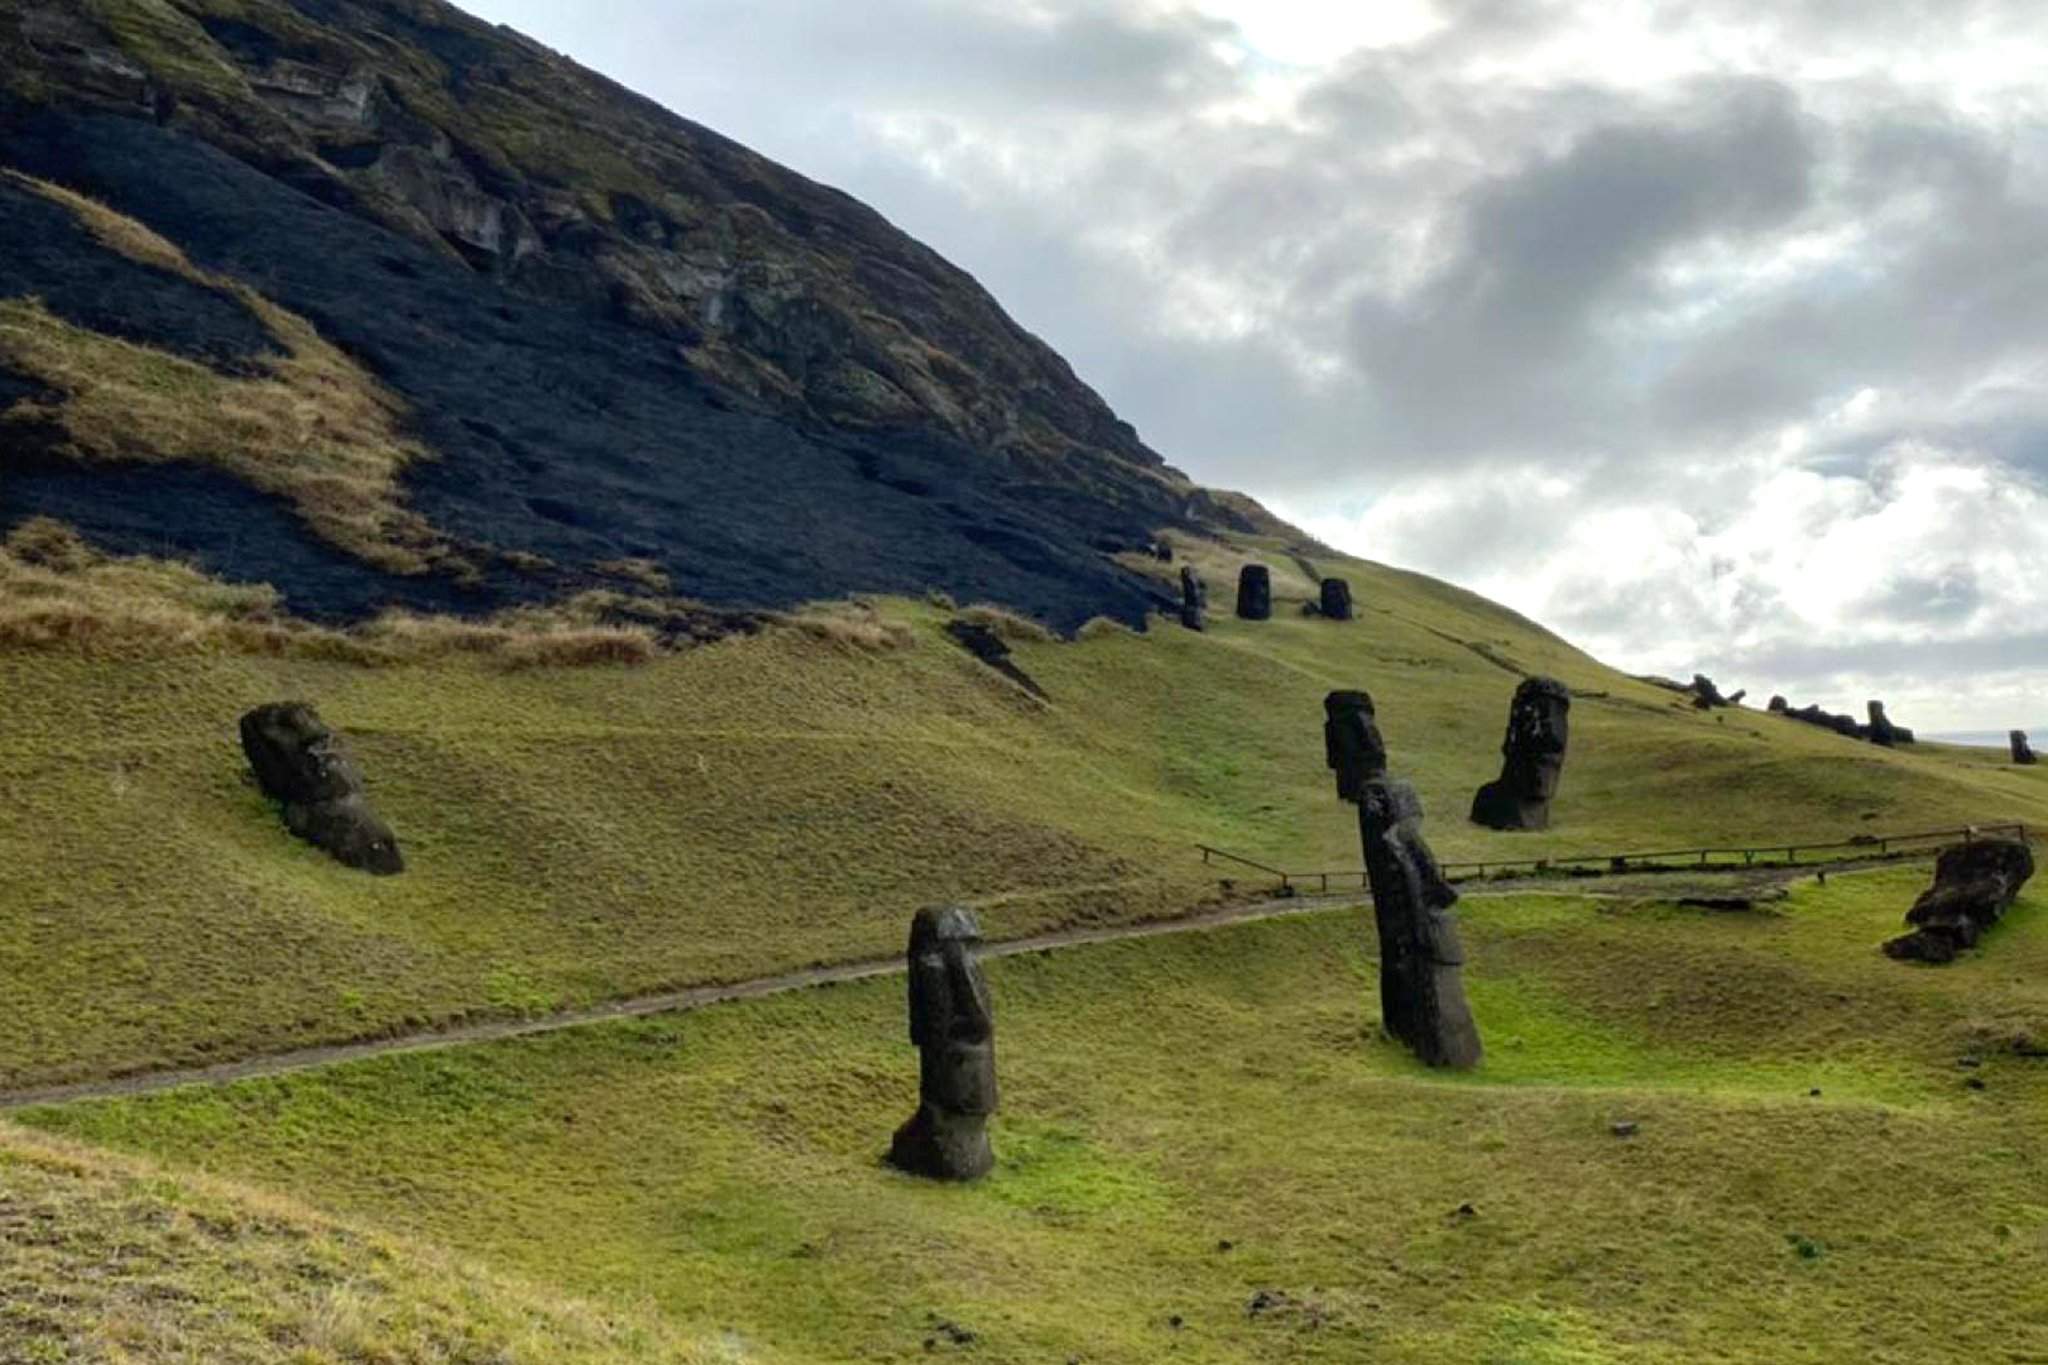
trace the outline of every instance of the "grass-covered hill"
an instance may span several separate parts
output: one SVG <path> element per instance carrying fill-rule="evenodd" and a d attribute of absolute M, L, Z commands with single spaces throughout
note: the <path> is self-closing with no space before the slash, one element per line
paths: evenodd
<path fill-rule="evenodd" d="M 1148 590 L 1103 556 L 1166 525 L 1253 525 L 1264 514 L 1190 485 L 968 277 L 864 208 L 619 89 L 550 52 L 430 0 L 0 0 L 0 338 L 0 524 L 52 514 L 117 550 L 173 550 L 227 576 L 271 581 L 302 614 L 357 617 L 388 601 L 473 611 L 660 575 L 695 600 L 762 607 L 861 590 L 946 591 L 1000 601 L 1069 629 L 1098 613 L 1140 620 Z"/>

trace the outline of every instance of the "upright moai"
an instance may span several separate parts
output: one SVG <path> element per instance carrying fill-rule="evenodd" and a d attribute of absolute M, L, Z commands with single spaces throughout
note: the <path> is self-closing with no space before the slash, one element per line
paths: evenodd
<path fill-rule="evenodd" d="M 2028 737 L 2025 731 L 2016 729 L 2010 732 L 2009 739 L 2012 762 L 2017 765 L 2033 765 L 2037 763 L 2036 756 L 2030 747 Z"/>
<path fill-rule="evenodd" d="M 1243 567 L 1240 573 L 1235 614 L 1241 619 L 1257 621 L 1270 620 L 1272 607 L 1270 570 L 1264 565 L 1252 564 Z"/>
<path fill-rule="evenodd" d="M 1899 741 L 1897 730 L 1888 719 L 1884 703 L 1874 699 L 1867 702 L 1867 711 L 1869 719 L 1867 734 L 1871 742 L 1884 747 L 1894 747 Z"/>
<path fill-rule="evenodd" d="M 897 1130 L 887 1159 L 905 1172 L 938 1180 L 969 1181 L 986 1174 L 995 1161 L 985 1125 L 998 1106 L 991 996 L 976 953 L 982 937 L 975 915 L 962 907 L 921 908 L 914 918 L 908 948 L 908 1016 L 911 1041 L 920 1049 L 920 1105 L 915 1115 Z"/>
<path fill-rule="evenodd" d="M 1196 631 L 1204 630 L 1207 601 L 1206 584 L 1192 566 L 1184 565 L 1180 569 L 1181 596 L 1180 621 L 1185 628 Z"/>
<path fill-rule="evenodd" d="M 396 875 L 405 867 L 395 834 L 367 803 L 362 773 L 312 706 L 297 701 L 259 706 L 242 716 L 239 726 L 242 748 L 264 794 L 280 803 L 287 829 L 349 867 L 381 875 Z"/>
<path fill-rule="evenodd" d="M 1558 789 L 1567 746 L 1570 702 L 1570 690 L 1559 681 L 1544 676 L 1525 679 L 1515 692 L 1502 750 L 1504 761 L 1501 777 L 1477 790 L 1469 817 L 1473 822 L 1500 830 L 1541 830 L 1549 828 L 1550 804 Z"/>
<path fill-rule="evenodd" d="M 1320 587 L 1320 613 L 1324 618 L 1339 621 L 1350 621 L 1353 617 L 1353 604 L 1348 582 L 1340 578 L 1323 578 Z"/>
<path fill-rule="evenodd" d="M 1468 1069 L 1479 1064 L 1484 1051 L 1462 987 L 1463 952 L 1452 910 L 1458 898 L 1419 831 L 1423 811 L 1411 785 L 1386 776 L 1386 749 L 1369 695 L 1358 690 L 1329 693 L 1325 702 L 1326 763 L 1334 771 L 1339 797 L 1358 805 L 1361 843 L 1373 900 L 1380 961 L 1379 981 L 1382 1016 L 1386 1029 L 1429 1066 Z"/>

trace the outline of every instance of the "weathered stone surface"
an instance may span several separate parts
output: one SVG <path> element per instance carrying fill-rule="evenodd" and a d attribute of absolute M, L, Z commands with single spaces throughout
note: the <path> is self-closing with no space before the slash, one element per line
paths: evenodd
<path fill-rule="evenodd" d="M 1244 565 L 1239 578 L 1236 613 L 1240 619 L 1262 621 L 1271 619 L 1271 573 L 1265 565 Z"/>
<path fill-rule="evenodd" d="M 1353 617 L 1353 604 L 1348 581 L 1338 578 L 1324 578 L 1320 586 L 1320 614 L 1326 619 L 1349 622 Z"/>
<path fill-rule="evenodd" d="M 2012 730 L 2009 739 L 2012 763 L 2020 765 L 2035 765 L 2038 759 L 2031 749 L 2026 732 L 2019 730 Z"/>
<path fill-rule="evenodd" d="M 1451 910 L 1458 898 L 1419 831 L 1423 811 L 1411 785 L 1381 776 L 1367 780 L 1360 789 L 1360 828 L 1380 947 L 1380 990 L 1383 1019 L 1387 1032 L 1410 1047 L 1427 1066 L 1467 1070 L 1479 1064 L 1483 1054 L 1481 1040 L 1462 987 L 1463 949 Z"/>
<path fill-rule="evenodd" d="M 1695 673 L 1690 688 L 1694 696 L 1694 705 L 1699 709 L 1709 709 L 1729 706 L 1730 702 L 1719 691 L 1713 681 L 1702 674 Z"/>
<path fill-rule="evenodd" d="M 1938 858 L 1933 886 L 1921 894 L 1905 917 L 1913 931 L 1885 943 L 1884 950 L 1892 958 L 1941 964 L 1951 962 L 1960 952 L 1974 946 L 1983 933 L 2002 916 L 2035 870 L 2028 844 L 2012 839 L 1980 839 L 1945 849 Z"/>
<path fill-rule="evenodd" d="M 920 1103 L 917 1112 L 896 1132 L 887 1160 L 905 1172 L 934 1179 L 962 1181 L 979 1178 L 992 1168 L 994 1159 L 986 1129 L 986 1118 L 997 1110 L 999 1097 L 994 1053 L 992 1001 L 976 952 L 982 937 L 976 917 L 965 908 L 947 906 L 922 908 L 914 918 L 908 949 L 908 1015 L 911 1042 L 920 1049 Z"/>
<path fill-rule="evenodd" d="M 404 862 L 394 833 L 369 805 L 363 793 L 363 775 L 310 704 L 291 702 L 261 706 L 241 717 L 240 734 L 244 751 L 264 793 L 281 803 L 285 822 L 291 831 L 351 867 L 381 875 L 394 875 L 404 870 Z"/>
<path fill-rule="evenodd" d="M 1786 698 L 1781 695 L 1773 695 L 1768 704 L 1768 710 L 1773 713 L 1782 714 L 1788 712 L 1789 704 Z"/>
<path fill-rule="evenodd" d="M 1181 592 L 1182 596 L 1180 614 L 1181 623 L 1185 628 L 1196 631 L 1204 631 L 1207 594 L 1205 582 L 1191 566 L 1183 565 L 1180 571 Z"/>
<path fill-rule="evenodd" d="M 1869 722 L 1866 733 L 1871 742 L 1884 747 L 1892 747 L 1901 742 L 1900 735 L 1888 719 L 1883 701 L 1873 699 L 1866 703 Z"/>
<path fill-rule="evenodd" d="M 1503 747 L 1504 763 L 1500 778 L 1481 787 L 1475 795 L 1470 816 L 1474 822 L 1499 830 L 1541 830 L 1549 827 L 1549 806 L 1558 789 L 1567 746 L 1570 694 L 1565 685 L 1553 678 L 1535 677 L 1524 680 L 1515 693 Z"/>
<path fill-rule="evenodd" d="M 1384 742 L 1377 727 L 1373 699 L 1364 691 L 1333 691 L 1325 697 L 1326 764 L 1336 775 L 1337 794 L 1341 800 L 1356 803 L 1362 800 L 1366 782 L 1385 775 L 1387 755 Z"/>

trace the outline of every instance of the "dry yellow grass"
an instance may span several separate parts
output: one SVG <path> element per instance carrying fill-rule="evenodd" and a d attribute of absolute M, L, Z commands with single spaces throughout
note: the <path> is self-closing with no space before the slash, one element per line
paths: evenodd
<path fill-rule="evenodd" d="M 257 317 L 279 348 L 257 362 L 262 373 L 246 377 L 223 374 L 187 358 L 72 326 L 32 298 L 0 301 L 0 358 L 61 394 L 57 401 L 17 403 L 8 418 L 59 424 L 79 456 L 107 460 L 185 460 L 218 464 L 254 486 L 287 498 L 321 537 L 390 572 L 411 573 L 460 562 L 420 517 L 403 507 L 398 471 L 429 452 L 402 432 L 402 403 L 320 335 L 311 324 L 237 283 L 199 270 L 173 246 L 138 223 L 70 190 L 9 172 L 5 178 L 66 208 L 107 248 L 235 299 Z"/>
<path fill-rule="evenodd" d="M 878 652 L 913 647 L 916 633 L 907 623 L 883 617 L 871 603 L 854 600 L 846 602 L 813 603 L 782 619 L 778 625 L 826 643 L 871 652 Z"/>
<path fill-rule="evenodd" d="M 1047 627 L 1003 606 L 979 602 L 960 611 L 960 618 L 968 623 L 985 627 L 1002 639 L 1013 642 L 1036 643 L 1048 643 L 1056 641 L 1059 637 Z"/>

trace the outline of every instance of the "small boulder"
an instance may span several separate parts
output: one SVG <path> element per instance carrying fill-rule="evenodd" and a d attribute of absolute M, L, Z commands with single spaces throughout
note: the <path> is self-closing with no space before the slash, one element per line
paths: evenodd
<path fill-rule="evenodd" d="M 2033 873 L 2034 865 L 2029 845 L 2016 840 L 1984 839 L 1946 848 L 1938 858 L 1933 886 L 1921 894 L 1905 917 L 1913 931 L 1886 943 L 1883 950 L 1894 959 L 1944 964 L 1977 943 L 1982 934 L 2003 915 Z"/>
<path fill-rule="evenodd" d="M 292 702 L 262 705 L 241 717 L 240 734 L 243 750 L 264 793 L 280 803 L 287 829 L 350 867 L 380 875 L 394 875 L 404 871 L 404 861 L 393 830 L 371 809 L 364 794 L 362 773 L 310 704 Z"/>

